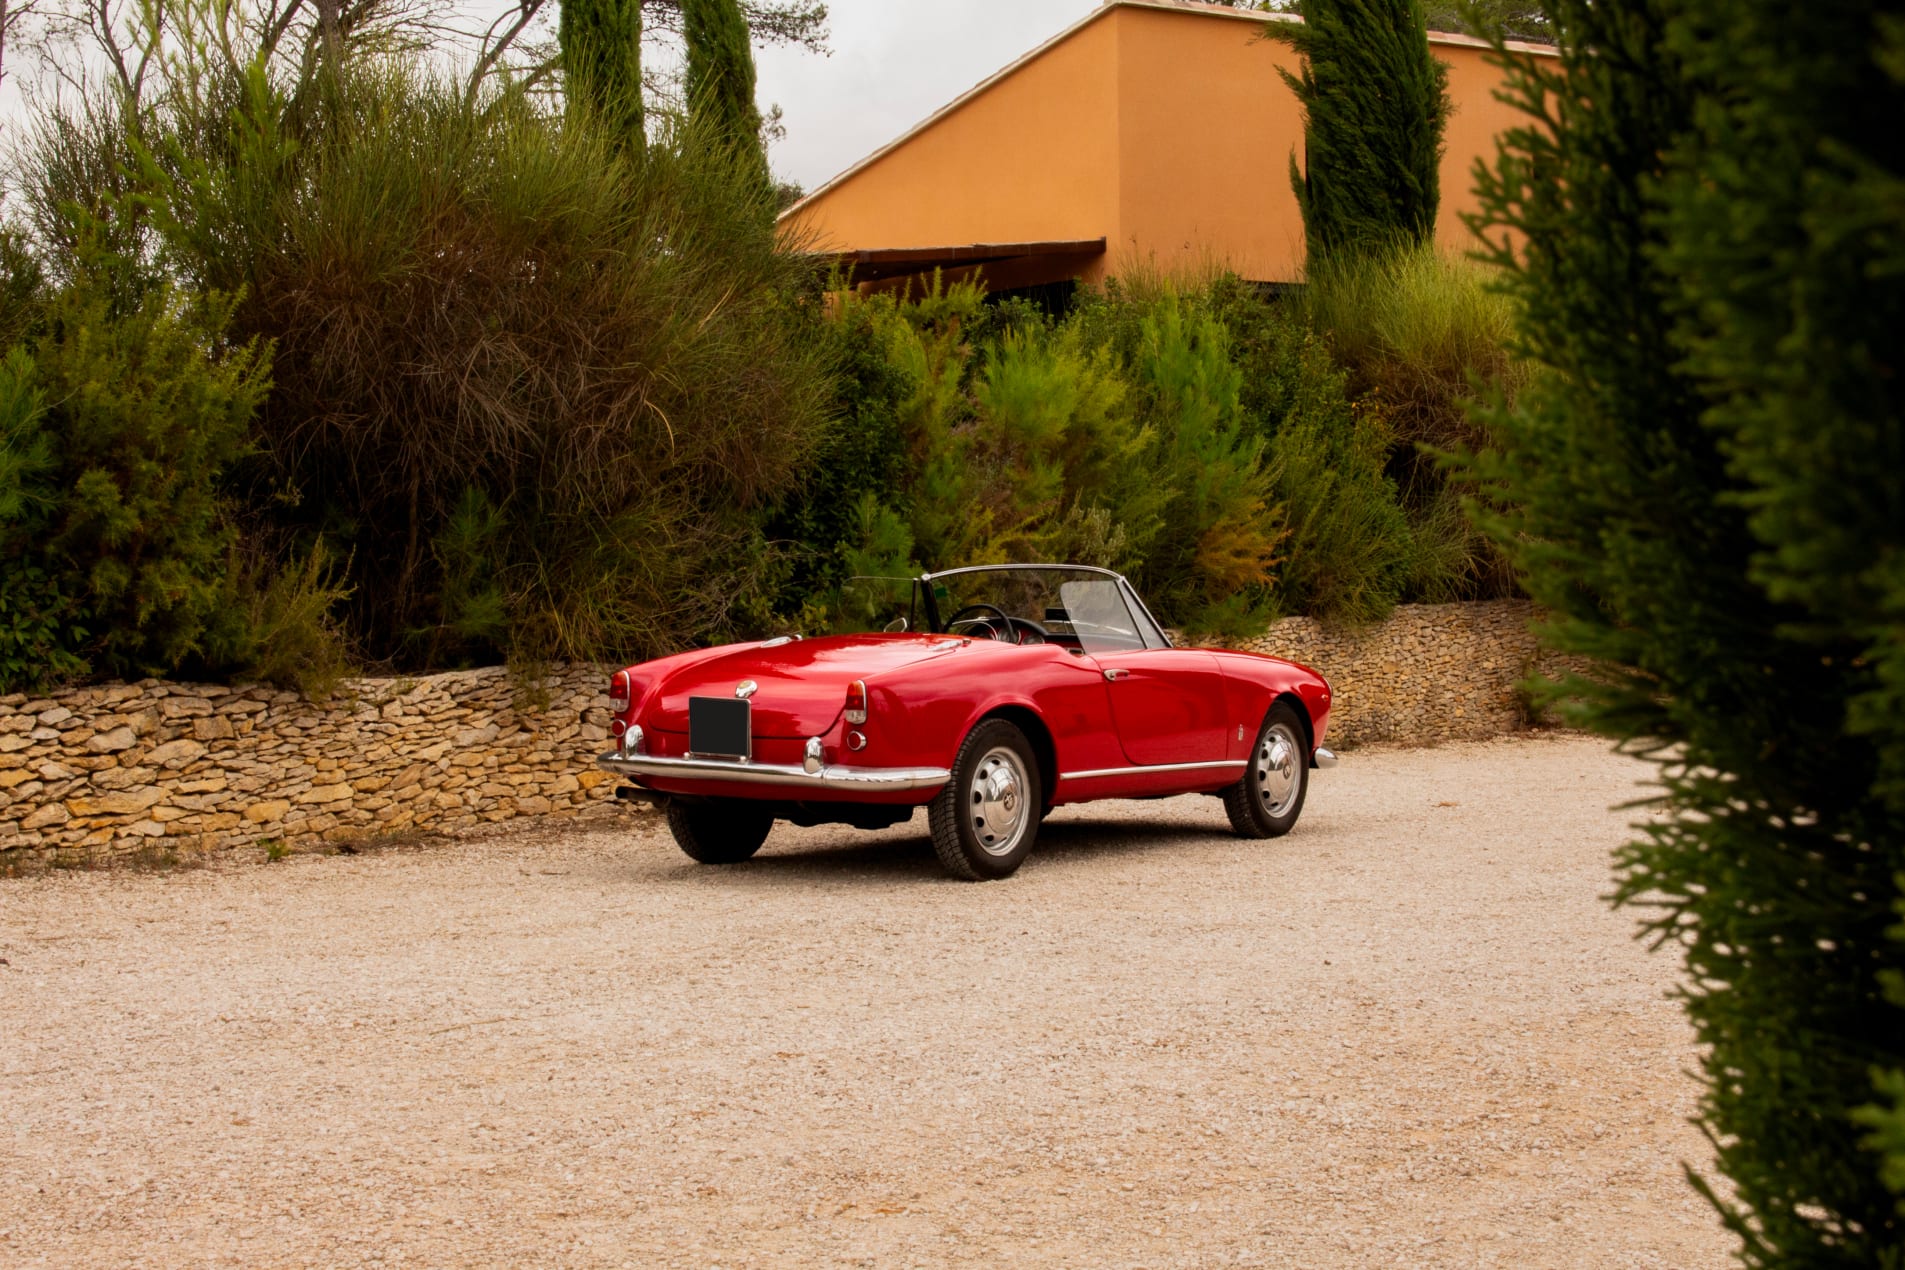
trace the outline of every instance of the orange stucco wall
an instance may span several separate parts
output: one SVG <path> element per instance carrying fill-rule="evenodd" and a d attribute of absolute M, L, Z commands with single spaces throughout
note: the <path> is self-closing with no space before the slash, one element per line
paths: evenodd
<path fill-rule="evenodd" d="M 1260 39 L 1264 20 L 1223 10 L 1116 4 L 791 210 L 783 222 L 790 236 L 817 250 L 882 249 L 1105 238 L 1108 250 L 1082 274 L 1088 282 L 1147 266 L 1172 271 L 1222 266 L 1259 281 L 1291 281 L 1301 277 L 1304 233 L 1287 172 L 1292 152 L 1302 155 L 1301 112 L 1275 69 L 1297 67 L 1297 58 L 1285 45 Z M 1433 52 L 1450 68 L 1449 87 L 1455 110 L 1447 132 L 1438 241 L 1457 250 L 1471 241 L 1460 215 L 1474 206 L 1470 172 L 1477 156 L 1493 153 L 1495 136 L 1520 118 L 1492 97 L 1501 77 L 1477 46 L 1436 40 Z"/>
<path fill-rule="evenodd" d="M 785 223 L 815 250 L 927 247 L 1005 241 L 1021 242 L 1084 239 L 1106 235 L 1116 216 L 1118 161 L 1116 127 L 1117 79 L 1114 27 L 1096 22 L 1046 52 L 1038 60 L 933 121 L 870 164 L 798 206 Z"/>

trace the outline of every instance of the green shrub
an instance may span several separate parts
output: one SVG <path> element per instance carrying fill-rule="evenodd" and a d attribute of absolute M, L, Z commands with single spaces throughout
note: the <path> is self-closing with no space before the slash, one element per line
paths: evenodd
<path fill-rule="evenodd" d="M 1404 594 L 1411 600 L 1490 598 L 1517 593 L 1507 557 L 1461 515 L 1441 456 L 1483 448 L 1489 439 L 1469 408 L 1479 393 L 1515 397 L 1533 372 L 1511 352 L 1515 338 L 1513 301 L 1491 285 L 1493 269 L 1425 247 L 1335 257 L 1311 266 L 1301 303 L 1311 328 L 1326 338 L 1332 354 L 1346 372 L 1348 393 L 1368 412 L 1379 412 L 1394 436 L 1386 463 L 1423 549 Z"/>
<path fill-rule="evenodd" d="M 193 300 L 165 287 L 147 290 L 129 310 L 117 307 L 108 264 L 92 263 L 75 269 L 73 280 L 45 300 L 30 347 L 15 347 L 0 376 L 0 555 L 8 561 L 6 674 L 16 682 L 94 671 L 129 677 L 165 673 L 204 655 L 216 629 L 230 620 L 225 565 L 236 541 L 222 490 L 223 474 L 249 451 L 251 419 L 268 385 L 265 350 L 224 339 L 232 302 L 215 296 Z"/>
<path fill-rule="evenodd" d="M 1829 6 L 1794 23 L 1791 8 L 1752 0 L 1682 0 L 1647 6 L 1554 0 L 1559 59 L 1507 54 L 1509 94 L 1528 116 L 1481 187 L 1500 266 L 1521 307 L 1521 343 L 1549 372 L 1491 415 L 1501 449 L 1482 462 L 1499 506 L 1497 526 L 1550 618 L 1547 641 L 1602 668 L 1565 686 L 1588 721 L 1657 764 L 1660 792 L 1638 837 L 1618 852 L 1619 901 L 1642 909 L 1648 933 L 1686 958 L 1684 1003 L 1702 1048 L 1698 1119 L 1727 1185 L 1695 1175 L 1753 1267 L 1887 1267 L 1905 1264 L 1905 1232 L 1897 1197 L 1903 1116 L 1869 1111 L 1876 1093 L 1898 1097 L 1905 1060 L 1905 954 L 1895 927 L 1905 868 L 1904 582 L 1905 412 L 1897 369 L 1905 357 L 1905 175 L 1895 122 L 1905 105 L 1905 34 L 1870 5 Z M 1867 1143 L 1859 1117 L 1878 1120 L 1880 1139 Z"/>
<path fill-rule="evenodd" d="M 86 664 L 76 651 L 88 638 L 76 598 L 65 595 L 38 554 L 61 503 L 56 481 L 59 466 L 54 437 L 47 427 L 45 399 L 38 386 L 36 367 L 24 349 L 15 347 L 0 364 L 0 562 L 0 692 L 36 686 L 84 672 Z"/>
<path fill-rule="evenodd" d="M 395 64 L 365 63 L 311 91 L 263 75 L 208 77 L 156 101 L 137 134 L 116 141 L 144 183 L 141 197 L 167 267 L 205 289 L 240 292 L 233 331 L 275 345 L 274 390 L 263 407 L 251 480 L 255 512 L 285 541 L 328 541 L 349 565 L 345 625 L 366 655 L 408 666 L 651 655 L 731 630 L 736 597 L 758 592 L 774 562 L 760 530 L 763 511 L 790 488 L 814 441 L 826 391 L 826 364 L 802 262 L 778 250 L 761 192 L 727 164 L 703 159 L 665 135 L 637 154 L 593 111 L 566 118 L 523 93 L 498 90 L 468 100 L 461 88 Z M 50 164 L 45 206 L 88 205 L 92 166 Z"/>
<path fill-rule="evenodd" d="M 1238 362 L 1244 378 L 1244 408 L 1268 443 L 1268 463 L 1277 502 L 1284 507 L 1288 532 L 1277 580 L 1275 610 L 1355 624 L 1382 620 L 1405 595 L 1422 587 L 1426 544 L 1411 524 L 1385 466 L 1396 443 L 1385 413 L 1370 403 L 1352 401 L 1325 338 L 1311 331 L 1291 305 L 1271 303 L 1231 282 L 1217 291 L 1218 309 L 1235 335 Z"/>

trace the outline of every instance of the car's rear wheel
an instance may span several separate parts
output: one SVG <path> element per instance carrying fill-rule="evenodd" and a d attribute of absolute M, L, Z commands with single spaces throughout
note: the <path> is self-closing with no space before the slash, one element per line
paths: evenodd
<path fill-rule="evenodd" d="M 967 735 L 953 766 L 951 779 L 929 805 L 929 821 L 935 852 L 948 872 L 967 881 L 1002 879 L 1015 871 L 1033 848 L 1044 803 L 1038 765 L 1031 745 L 1019 729 L 1003 719 L 984 720 Z"/>
<path fill-rule="evenodd" d="M 773 825 L 773 815 L 765 808 L 745 800 L 721 799 L 693 802 L 676 799 L 670 801 L 667 811 L 668 824 L 677 844 L 689 857 L 703 864 L 734 864 L 750 859 L 764 843 Z"/>
<path fill-rule="evenodd" d="M 1242 778 L 1222 792 L 1223 803 L 1232 828 L 1240 836 L 1259 839 L 1280 836 L 1290 831 L 1300 815 L 1307 791 L 1309 756 L 1305 740 L 1307 731 L 1295 708 L 1287 702 L 1280 702 L 1271 708 L 1262 724 Z"/>

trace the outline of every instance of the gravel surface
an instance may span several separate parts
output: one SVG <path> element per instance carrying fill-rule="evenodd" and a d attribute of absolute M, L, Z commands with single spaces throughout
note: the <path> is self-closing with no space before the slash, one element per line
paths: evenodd
<path fill-rule="evenodd" d="M 780 827 L 760 858 L 729 870 L 692 865 L 652 814 L 613 809 L 581 826 L 507 829 L 437 847 L 146 874 L 83 872 L 0 883 L 0 1266 L 1408 1266 L 1703 1267 L 1724 1265 L 1730 1242 L 1681 1173 L 1709 1155 L 1693 1128 L 1695 1045 L 1671 992 L 1678 958 L 1647 953 L 1601 898 L 1643 768 L 1584 738 L 1538 738 L 1420 750 L 1360 750 L 1317 779 L 1296 833 L 1270 844 L 1232 839 L 1215 800 L 1194 798 L 1061 809 L 1014 880 L 977 886 L 941 879 L 920 818 L 886 833 Z"/>

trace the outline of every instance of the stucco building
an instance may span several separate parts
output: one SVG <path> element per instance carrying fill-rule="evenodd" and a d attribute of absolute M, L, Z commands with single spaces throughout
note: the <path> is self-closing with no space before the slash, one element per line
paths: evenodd
<path fill-rule="evenodd" d="M 940 267 L 952 273 L 980 266 L 995 291 L 1076 279 L 1091 283 L 1142 266 L 1168 271 L 1224 266 L 1253 281 L 1286 282 L 1300 278 L 1304 257 L 1301 217 L 1289 181 L 1289 156 L 1302 154 L 1302 114 L 1276 69 L 1297 70 L 1300 60 L 1286 45 L 1262 38 L 1266 24 L 1295 18 L 1178 0 L 1106 0 L 1099 8 L 792 206 L 782 216 L 783 231 L 808 250 L 838 255 L 864 284 L 895 283 Z M 1437 239 L 1457 248 L 1469 242 L 1460 214 L 1474 208 L 1471 171 L 1477 157 L 1494 154 L 1496 135 L 1522 118 L 1493 97 L 1502 77 L 1477 39 L 1431 33 L 1432 50 L 1448 67 L 1453 113 L 1447 130 Z"/>

